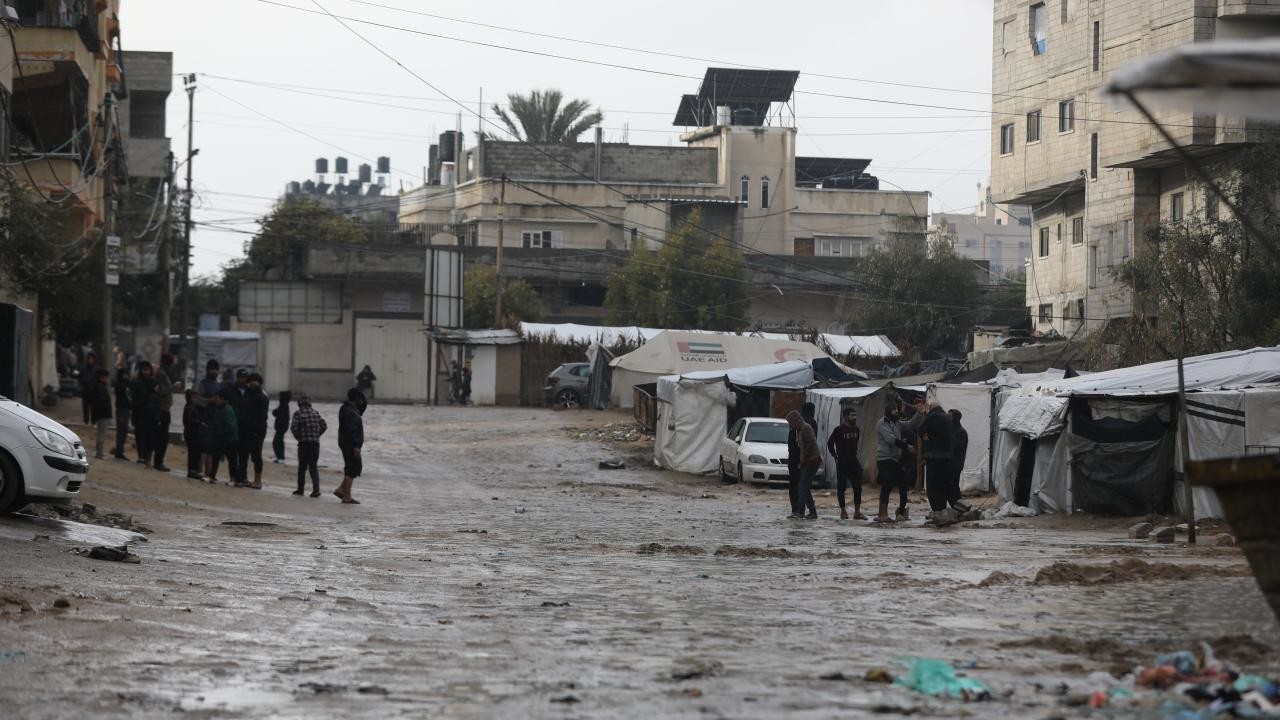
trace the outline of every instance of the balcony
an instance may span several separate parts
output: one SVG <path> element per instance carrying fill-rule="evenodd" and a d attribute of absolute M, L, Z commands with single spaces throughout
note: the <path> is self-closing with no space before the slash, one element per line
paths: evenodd
<path fill-rule="evenodd" d="M 87 49 L 95 55 L 103 52 L 106 46 L 100 34 L 98 21 L 99 11 L 91 4 L 90 0 L 19 0 L 16 7 L 21 25 L 26 28 L 74 29 Z"/>

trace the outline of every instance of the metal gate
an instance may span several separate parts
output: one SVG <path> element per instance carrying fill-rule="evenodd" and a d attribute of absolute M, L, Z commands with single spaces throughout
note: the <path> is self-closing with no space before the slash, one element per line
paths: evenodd
<path fill-rule="evenodd" d="M 375 375 L 374 400 L 426 402 L 430 396 L 429 358 L 431 344 L 421 319 L 390 319 L 356 318 L 356 333 L 354 373 L 358 373 L 368 364 Z"/>

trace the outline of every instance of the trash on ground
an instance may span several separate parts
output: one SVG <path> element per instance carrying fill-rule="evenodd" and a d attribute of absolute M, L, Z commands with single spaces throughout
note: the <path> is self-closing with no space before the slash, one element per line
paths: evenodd
<path fill-rule="evenodd" d="M 118 547 L 98 546 L 86 551 L 79 549 L 76 550 L 77 553 L 85 555 L 91 559 L 138 564 L 140 563 L 140 558 L 129 552 L 127 544 Z"/>
<path fill-rule="evenodd" d="M 984 685 L 976 679 L 959 676 L 951 665 L 941 660 L 922 658 L 905 661 L 907 671 L 896 678 L 895 683 L 929 696 L 959 699 L 966 701 L 979 701 L 989 699 L 991 695 Z"/>
<path fill-rule="evenodd" d="M 878 667 L 869 669 L 864 675 L 863 679 L 867 682 L 882 683 L 893 683 L 894 677 L 888 669 Z"/>
<path fill-rule="evenodd" d="M 1032 517 L 1038 514 L 1036 511 L 1028 507 L 1020 506 L 1012 501 L 1008 501 L 998 509 L 994 510 L 989 509 L 982 512 L 982 519 L 1001 519 L 1009 517 Z"/>
<path fill-rule="evenodd" d="M 27 656 L 24 651 L 12 650 L 0 650 L 0 663 L 15 661 L 23 659 Z"/>
<path fill-rule="evenodd" d="M 618 460 L 608 460 L 606 461 L 602 461 L 598 463 L 598 469 L 611 470 L 619 470 L 627 468 L 625 462 Z"/>
<path fill-rule="evenodd" d="M 681 681 L 715 676 L 723 672 L 723 665 L 720 661 L 700 658 L 690 658 L 678 663 L 676 668 L 671 671 L 670 675 L 673 680 Z"/>

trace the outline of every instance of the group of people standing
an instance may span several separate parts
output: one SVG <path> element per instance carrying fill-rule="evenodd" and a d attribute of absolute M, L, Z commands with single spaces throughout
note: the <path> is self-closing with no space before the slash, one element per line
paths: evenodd
<path fill-rule="evenodd" d="M 924 462 L 926 493 L 932 511 L 937 512 L 950 506 L 963 513 L 970 508 L 961 500 L 960 479 L 967 453 L 968 435 L 961 423 L 962 415 L 959 410 L 946 411 L 936 402 L 921 396 L 913 403 L 911 418 L 902 419 L 904 405 L 895 399 L 887 405 L 883 417 L 876 425 L 876 467 L 880 491 L 878 512 L 873 521 L 882 523 L 909 520 L 908 495 L 916 483 L 917 439 Z M 812 488 L 823 462 L 817 432 L 816 407 L 807 401 L 799 411 L 792 411 L 785 418 L 791 428 L 788 437 L 789 490 L 792 519 L 818 519 Z M 841 421 L 826 440 L 827 449 L 836 461 L 836 487 L 841 519 L 849 519 L 845 490 L 852 488 L 854 520 L 866 520 L 861 511 L 862 464 L 858 455 L 861 439 L 856 407 L 844 407 L 841 412 Z M 896 488 L 900 497 L 895 515 L 891 518 L 888 512 L 891 495 Z"/>
<path fill-rule="evenodd" d="M 291 409 L 292 393 L 284 390 L 278 394 L 275 410 L 269 410 L 270 398 L 262 387 L 263 378 L 258 374 L 239 369 L 233 384 L 220 381 L 220 363 L 210 359 L 206 365 L 206 375 L 195 388 L 186 392 L 187 405 L 184 411 L 184 436 L 188 450 L 188 477 L 216 484 L 219 466 L 225 460 L 231 485 L 259 490 L 262 486 L 263 459 L 262 450 L 266 438 L 269 416 L 274 417 L 272 447 L 277 464 L 285 462 L 285 433 L 293 434 L 298 446 L 297 497 L 305 494 L 307 476 L 311 479 L 311 498 L 320 497 L 318 464 L 321 438 L 327 431 L 328 425 L 305 394 L 297 397 L 297 411 Z M 363 415 L 368 401 L 360 388 L 352 388 L 339 412 L 338 444 L 344 459 L 344 479 L 333 493 L 345 504 L 360 504 L 351 493 L 354 479 L 362 473 Z M 253 481 L 247 479 L 250 464 L 254 469 Z"/>
<path fill-rule="evenodd" d="M 172 355 L 162 354 L 159 368 L 144 359 L 136 363 L 136 376 L 126 367 L 117 368 L 113 377 L 111 371 L 99 365 L 97 356 L 89 352 L 82 377 L 81 396 L 85 423 L 96 427 L 95 458 L 104 460 L 109 440 L 111 419 L 116 422 L 116 435 L 111 453 L 116 459 L 127 460 L 125 449 L 131 424 L 134 431 L 139 464 L 162 471 L 170 470 L 164 463 L 169 441 L 175 381 L 169 376 L 175 363 Z"/>

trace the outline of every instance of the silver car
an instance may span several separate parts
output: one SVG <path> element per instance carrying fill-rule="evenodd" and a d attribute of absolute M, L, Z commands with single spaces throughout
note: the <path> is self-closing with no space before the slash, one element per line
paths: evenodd
<path fill-rule="evenodd" d="M 590 373 L 591 367 L 589 363 L 565 363 L 553 370 L 546 378 L 544 389 L 544 399 L 547 404 L 564 405 L 577 405 L 587 397 L 590 379 Z"/>

